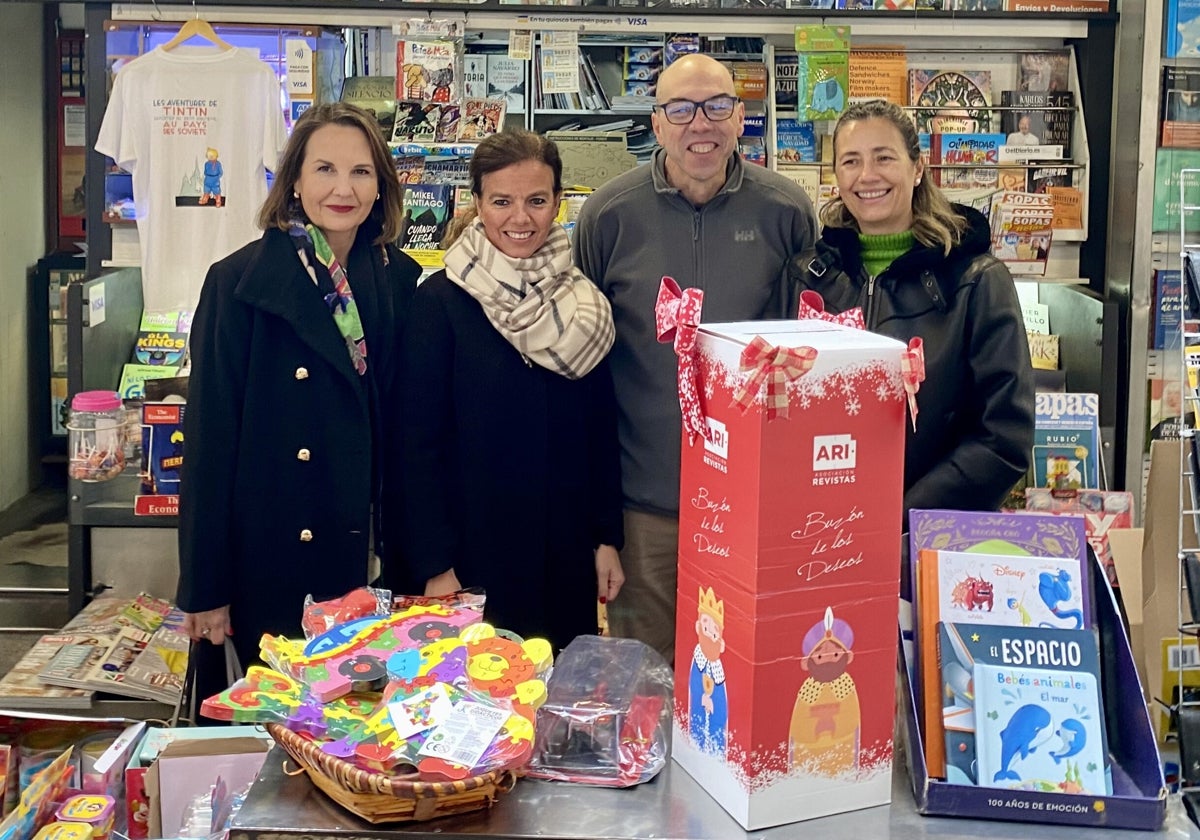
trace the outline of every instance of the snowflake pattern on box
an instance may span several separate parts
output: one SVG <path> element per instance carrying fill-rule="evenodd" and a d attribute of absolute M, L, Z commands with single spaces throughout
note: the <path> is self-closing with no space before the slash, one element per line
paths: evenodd
<path fill-rule="evenodd" d="M 871 399 L 884 403 L 905 399 L 905 391 L 898 363 L 886 363 L 875 361 L 846 365 L 824 373 L 814 370 L 787 383 L 786 388 L 789 405 L 804 410 L 811 409 L 819 403 L 826 402 L 841 407 L 847 416 L 853 417 L 870 408 L 866 403 Z M 713 400 L 717 386 L 735 394 L 751 374 L 731 369 L 722 360 L 708 352 L 700 351 L 700 356 L 705 382 L 703 392 L 706 399 Z M 753 404 L 760 413 L 765 408 L 767 386 L 765 382 L 753 398 Z"/>
<path fill-rule="evenodd" d="M 786 738 L 773 747 L 748 750 L 735 740 L 736 732 L 730 731 L 731 743 L 727 748 L 723 762 L 739 786 L 750 793 L 761 792 L 789 778 L 811 778 L 835 782 L 863 782 L 892 771 L 894 745 L 892 739 L 861 748 L 857 768 L 847 770 L 834 776 L 804 767 L 789 767 L 789 743 Z M 684 702 L 677 698 L 673 705 L 675 722 L 674 737 L 686 739 L 688 711 Z M 711 760 L 722 761 L 719 757 L 713 756 Z"/>

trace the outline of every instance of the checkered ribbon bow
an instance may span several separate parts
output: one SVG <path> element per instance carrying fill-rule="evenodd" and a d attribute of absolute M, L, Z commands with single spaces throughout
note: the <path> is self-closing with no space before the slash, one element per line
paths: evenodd
<path fill-rule="evenodd" d="M 901 355 L 901 374 L 908 401 L 912 424 L 915 432 L 918 410 L 916 397 L 920 384 L 925 379 L 925 367 L 923 341 L 919 336 L 910 340 L 906 349 Z"/>
<path fill-rule="evenodd" d="M 788 417 L 788 406 L 787 383 L 807 373 L 814 365 L 819 351 L 811 347 L 773 347 L 760 336 L 756 336 L 742 352 L 740 358 L 741 372 L 751 374 L 739 387 L 733 397 L 733 403 L 744 414 L 749 408 L 762 387 L 766 384 L 765 414 L 768 420 Z"/>
<path fill-rule="evenodd" d="M 683 291 L 672 277 L 663 276 L 655 306 L 655 315 L 657 336 L 660 343 L 672 342 L 678 361 L 678 389 L 683 425 L 691 443 L 697 435 L 707 438 L 707 425 L 704 419 L 698 388 L 698 372 L 695 362 L 696 333 L 699 326 L 703 300 L 703 291 L 694 287 Z"/>
<path fill-rule="evenodd" d="M 865 325 L 862 307 L 855 307 L 844 312 L 836 314 L 826 312 L 823 299 L 819 293 L 812 290 L 805 290 L 800 296 L 797 316 L 798 320 L 821 320 L 865 331 Z"/>

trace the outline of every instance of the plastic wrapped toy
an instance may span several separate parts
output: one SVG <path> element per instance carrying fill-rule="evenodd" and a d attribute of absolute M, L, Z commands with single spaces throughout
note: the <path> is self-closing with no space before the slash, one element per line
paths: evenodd
<path fill-rule="evenodd" d="M 392 594 L 390 590 L 367 587 L 360 587 L 339 598 L 323 601 L 314 601 L 311 595 L 306 596 L 301 623 L 306 640 L 310 640 L 325 633 L 334 627 L 358 619 L 373 616 L 383 617 L 388 615 L 391 611 Z"/>
<path fill-rule="evenodd" d="M 548 683 L 548 699 L 537 711 L 535 748 L 528 776 L 614 787 L 627 787 L 650 780 L 662 769 L 669 757 L 672 671 L 657 652 L 637 640 L 579 636 L 560 654 Z"/>

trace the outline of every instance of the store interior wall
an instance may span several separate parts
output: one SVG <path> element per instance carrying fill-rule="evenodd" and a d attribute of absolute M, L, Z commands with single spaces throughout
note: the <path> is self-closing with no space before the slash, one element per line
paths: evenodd
<path fill-rule="evenodd" d="M 28 341 L 29 277 L 43 253 L 46 241 L 43 177 L 45 166 L 42 138 L 44 133 L 42 6 L 36 3 L 0 3 L 0 32 L 9 33 L 0 55 L 0 79 L 8 80 L 0 88 L 0 114 L 4 115 L 0 128 L 0 215 L 0 393 L 6 397 L 0 401 L 0 511 L 32 490 L 33 478 L 28 409 Z"/>

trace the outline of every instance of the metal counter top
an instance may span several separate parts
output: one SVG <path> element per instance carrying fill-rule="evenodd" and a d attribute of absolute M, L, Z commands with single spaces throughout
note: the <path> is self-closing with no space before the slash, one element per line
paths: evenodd
<path fill-rule="evenodd" d="M 1200 832 L 1189 822 L 1177 797 L 1172 797 L 1166 827 L 1156 833 L 918 816 L 902 761 L 893 772 L 892 805 L 746 833 L 683 769 L 671 762 L 653 782 L 622 790 L 522 779 L 511 793 L 500 797 L 491 810 L 415 823 L 398 823 L 374 826 L 352 815 L 317 790 L 305 775 L 290 777 L 283 772 L 284 751 L 275 746 L 232 827 L 230 840 L 313 840 L 326 837 L 347 840 L 387 840 L 423 836 L 509 840 L 560 838 L 564 840 L 775 840 L 863 840 L 941 838 L 1018 838 L 1022 840 L 1116 840 L 1120 838 L 1200 840 Z"/>

